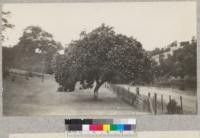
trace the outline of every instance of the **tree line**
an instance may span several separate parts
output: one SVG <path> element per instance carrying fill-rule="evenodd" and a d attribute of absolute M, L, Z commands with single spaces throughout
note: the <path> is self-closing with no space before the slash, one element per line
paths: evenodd
<path fill-rule="evenodd" d="M 197 41 L 193 39 L 191 42 L 186 43 L 182 46 L 174 51 L 172 55 L 170 54 L 168 54 L 166 58 L 165 58 L 163 54 L 158 54 L 159 56 L 159 63 L 155 62 L 153 62 L 153 64 L 152 69 L 153 67 L 154 81 L 156 82 L 164 80 L 165 82 L 168 81 L 173 78 L 177 80 L 176 83 L 178 80 L 180 84 L 178 85 L 184 89 L 187 87 L 193 88 L 196 89 L 197 85 Z"/>

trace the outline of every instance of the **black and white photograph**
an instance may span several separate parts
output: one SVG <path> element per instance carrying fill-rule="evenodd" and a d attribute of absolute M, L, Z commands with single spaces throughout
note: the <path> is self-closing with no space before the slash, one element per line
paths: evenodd
<path fill-rule="evenodd" d="M 160 2 L 113 2 L 105 3 L 101 2 L 87 3 L 67 3 L 3 4 L 2 9 L 2 46 L 3 96 L 3 116 L 35 116 L 58 115 L 91 115 L 104 116 L 115 115 L 119 116 L 124 115 L 193 115 L 197 114 L 197 28 L 196 1 L 168 2 Z"/>

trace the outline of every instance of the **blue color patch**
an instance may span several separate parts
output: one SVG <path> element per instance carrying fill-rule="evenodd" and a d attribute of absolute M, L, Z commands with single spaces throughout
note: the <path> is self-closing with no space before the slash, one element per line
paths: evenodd
<path fill-rule="evenodd" d="M 131 125 L 127 124 L 128 125 L 124 125 L 124 129 L 125 131 L 129 131 L 133 129 L 132 128 Z"/>
<path fill-rule="evenodd" d="M 119 131 L 123 131 L 124 129 L 124 125 L 120 124 L 117 125 L 117 130 Z"/>

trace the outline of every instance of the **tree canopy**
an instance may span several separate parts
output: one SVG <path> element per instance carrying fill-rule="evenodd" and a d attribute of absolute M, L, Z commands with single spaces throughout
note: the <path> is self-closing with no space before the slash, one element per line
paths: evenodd
<path fill-rule="evenodd" d="M 83 88 L 93 87 L 93 84 L 96 83 L 94 90 L 94 95 L 96 99 L 98 95 L 98 90 L 104 82 L 110 82 L 114 81 L 116 77 L 120 77 L 123 81 L 124 79 L 128 82 L 133 82 L 137 83 L 142 82 L 149 82 L 149 77 L 151 65 L 151 62 L 145 51 L 142 47 L 141 43 L 132 37 L 129 37 L 121 34 L 117 34 L 112 27 L 103 24 L 95 29 L 88 33 L 84 32 L 81 32 L 79 40 L 72 41 L 69 45 L 65 53 L 62 64 L 59 68 L 55 66 L 54 70 L 62 75 L 57 75 L 56 77 L 61 79 L 56 79 L 58 83 L 62 86 L 67 90 L 69 86 L 67 82 L 70 82 L 74 84 L 79 81 Z"/>
<path fill-rule="evenodd" d="M 62 47 L 60 43 L 56 42 L 53 38 L 52 34 L 49 33 L 45 31 L 41 28 L 37 26 L 28 26 L 28 27 L 24 29 L 23 35 L 19 38 L 19 43 L 16 45 L 19 47 L 21 47 L 22 52 L 30 53 L 35 53 L 35 49 L 39 48 L 40 49 L 49 53 L 55 52 L 56 50 L 61 49 L 62 49 Z"/>
<path fill-rule="evenodd" d="M 182 78 L 186 76 L 195 77 L 197 76 L 197 52 L 196 54 L 197 50 L 197 43 L 195 42 L 193 42 L 187 45 L 183 46 L 184 47 L 180 49 L 175 51 L 174 56 L 173 56 L 175 61 L 174 65 L 176 69 L 176 74 Z"/>
<path fill-rule="evenodd" d="M 2 64 L 3 70 L 3 77 L 6 77 L 7 73 L 7 68 L 9 68 L 12 64 L 14 51 L 11 49 L 13 48 L 5 47 L 3 45 L 2 50 L 2 62 L 3 66 Z M 11 13 L 12 12 L 6 11 L 8 12 L 2 11 L 2 41 L 6 40 L 5 39 L 4 33 L 6 30 L 7 29 L 11 29 L 15 26 L 9 22 L 8 18 Z"/>
<path fill-rule="evenodd" d="M 178 49 L 174 50 L 173 54 L 168 54 L 168 56 L 164 58 L 164 55 L 160 54 L 159 57 L 159 62 L 154 62 L 152 68 L 154 76 L 154 83 L 159 85 L 162 86 L 167 86 L 176 87 L 182 90 L 188 89 L 192 89 L 196 91 L 197 87 L 197 52 L 196 54 L 197 48 L 197 41 L 195 40 L 180 43 L 182 44 Z"/>
<path fill-rule="evenodd" d="M 12 12 L 6 11 L 8 12 L 2 11 L 2 30 L 4 31 L 8 28 L 12 28 L 15 26 L 13 24 L 9 23 L 8 18 L 11 13 Z"/>
<path fill-rule="evenodd" d="M 159 58 L 159 65 L 155 65 L 153 69 L 154 71 L 157 70 L 157 71 L 155 74 L 157 78 L 161 77 L 165 77 L 167 78 L 171 76 L 175 77 L 179 77 L 183 78 L 186 76 L 192 77 L 196 77 L 197 73 L 197 55 L 196 53 L 197 45 L 196 41 L 189 43 L 174 51 L 172 56 L 169 54 L 167 58 L 163 58 L 163 57 L 162 53 Z"/>
<path fill-rule="evenodd" d="M 41 71 L 41 63 L 43 57 L 45 61 L 45 72 L 49 73 L 50 71 L 51 73 L 51 63 L 52 57 L 58 50 L 62 49 L 62 47 L 60 43 L 55 41 L 53 38 L 53 35 L 47 32 L 41 28 L 37 26 L 28 26 L 28 27 L 24 29 L 23 35 L 19 38 L 19 41 L 17 45 L 13 47 L 15 52 L 16 52 L 15 57 L 16 55 L 16 60 L 18 60 L 19 61 L 14 63 L 20 63 L 19 67 L 23 67 L 23 64 L 26 70 L 35 71 Z M 37 49 L 38 49 L 42 52 L 41 53 L 37 53 L 36 50 Z M 35 68 L 39 68 L 37 69 L 33 69 L 33 67 Z"/>
<path fill-rule="evenodd" d="M 6 29 L 11 29 L 15 26 L 14 25 L 10 23 L 8 19 L 11 13 L 12 12 L 6 11 L 2 11 L 2 33 L 6 31 Z M 3 33 L 2 38 L 3 42 L 5 38 L 4 34 Z"/>

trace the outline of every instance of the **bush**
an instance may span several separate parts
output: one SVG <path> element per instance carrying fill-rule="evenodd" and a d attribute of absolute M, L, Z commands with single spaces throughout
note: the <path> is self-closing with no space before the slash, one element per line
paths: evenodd
<path fill-rule="evenodd" d="M 176 101 L 174 99 L 170 101 L 167 106 L 167 110 L 168 112 L 166 113 L 171 114 L 182 114 L 183 112 L 180 106 L 178 106 Z"/>
<path fill-rule="evenodd" d="M 4 69 L 3 72 L 3 76 L 4 80 L 8 75 L 9 77 L 9 71 L 6 69 Z"/>
<path fill-rule="evenodd" d="M 59 92 L 63 92 L 64 90 L 65 89 L 61 86 L 59 86 L 57 90 Z"/>
<path fill-rule="evenodd" d="M 25 75 L 28 77 L 33 77 L 34 76 L 33 72 L 29 72 Z"/>
<path fill-rule="evenodd" d="M 75 88 L 75 84 L 71 83 L 69 84 L 67 84 L 63 86 L 59 86 L 57 90 L 59 92 L 74 92 Z"/>

